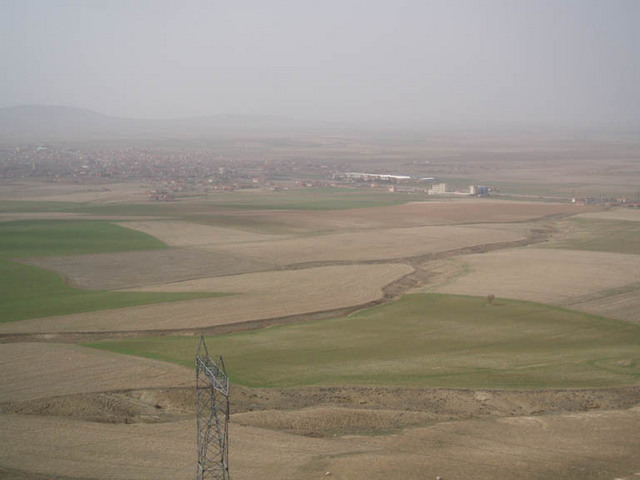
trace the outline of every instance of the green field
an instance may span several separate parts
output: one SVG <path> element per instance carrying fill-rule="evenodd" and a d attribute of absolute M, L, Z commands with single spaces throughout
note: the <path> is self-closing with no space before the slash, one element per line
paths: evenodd
<path fill-rule="evenodd" d="M 117 215 L 128 216 L 139 215 L 183 217 L 190 216 L 194 206 L 201 213 L 208 207 L 213 209 L 212 213 L 220 210 L 255 209 L 328 210 L 358 208 L 367 208 L 402 204 L 418 200 L 428 200 L 427 195 L 419 196 L 403 193 L 391 193 L 379 190 L 342 188 L 313 188 L 301 189 L 297 188 L 283 191 L 240 191 L 229 193 L 221 193 L 199 194 L 195 197 L 178 198 L 175 202 L 128 204 L 105 204 L 61 202 L 17 201 L 0 201 L 0 213 L 34 213 L 38 212 L 79 213 L 98 215 Z"/>
<path fill-rule="evenodd" d="M 4 200 L 0 202 L 0 213 L 75 213 L 97 215 L 110 215 L 133 216 L 139 215 L 152 216 L 163 216 L 180 215 L 181 203 L 156 203 L 126 204 L 117 204 L 113 203 L 105 204 L 99 204 L 76 202 L 25 201 L 16 201 Z"/>
<path fill-rule="evenodd" d="M 488 305 L 485 299 L 461 296 L 419 294 L 407 296 L 398 301 L 370 309 L 348 317 L 226 335 L 207 339 L 211 351 L 223 355 L 233 381 L 252 387 L 293 387 L 309 385 L 389 385 L 473 388 L 541 388 L 596 387 L 637 384 L 640 379 L 640 327 L 604 318 L 528 302 L 499 300 L 498 304 Z M 92 343 L 87 346 L 126 354 L 137 355 L 193 366 L 197 340 L 193 337 L 157 337 Z"/>
<path fill-rule="evenodd" d="M 168 248 L 163 242 L 146 234 L 132 230 L 105 221 L 40 221 L 26 221 L 4 222 L 0 223 L 0 258 L 69 255 L 157 249 Z"/>
<path fill-rule="evenodd" d="M 22 213 L 45 212 L 51 213 L 60 212 L 74 212 L 74 210 L 80 204 L 72 202 L 49 202 L 29 201 L 7 200 L 0 200 L 0 213 Z"/>
<path fill-rule="evenodd" d="M 302 210 L 331 210 L 357 208 L 367 208 L 396 205 L 419 200 L 427 200 L 426 195 L 420 196 L 403 193 L 391 193 L 384 191 L 341 188 L 309 188 L 307 189 L 294 189 L 277 192 L 235 192 L 231 194 L 210 194 L 206 199 L 208 204 L 231 209 L 279 209 Z"/>
<path fill-rule="evenodd" d="M 102 221 L 25 221 L 0 223 L 0 321 L 5 322 L 146 304 L 184 300 L 219 295 L 203 293 L 184 293 L 108 292 L 78 289 L 67 286 L 62 278 L 55 273 L 12 261 L 13 258 L 98 253 L 167 248 L 165 244 L 151 236 Z"/>
<path fill-rule="evenodd" d="M 563 233 L 566 238 L 548 245 L 548 247 L 578 250 L 599 251 L 630 254 L 640 254 L 640 222 L 629 221 L 573 218 L 565 221 L 562 227 Z"/>

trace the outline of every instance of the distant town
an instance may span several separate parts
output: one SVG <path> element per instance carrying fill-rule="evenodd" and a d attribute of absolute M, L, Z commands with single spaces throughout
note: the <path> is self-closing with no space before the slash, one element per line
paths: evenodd
<path fill-rule="evenodd" d="M 108 183 L 137 181 L 145 184 L 149 201 L 175 201 L 186 195 L 233 192 L 238 190 L 263 189 L 278 191 L 294 188 L 370 188 L 429 196 L 477 196 L 505 196 L 528 197 L 502 192 L 494 186 L 477 184 L 463 185 L 458 180 L 455 185 L 435 176 L 409 175 L 399 172 L 351 172 L 349 162 L 337 160 L 301 159 L 285 158 L 279 159 L 229 158 L 211 149 L 181 148 L 168 149 L 133 147 L 70 147 L 46 145 L 28 145 L 0 149 L 0 179 L 10 180 L 31 179 L 55 183 L 87 184 L 89 188 L 107 188 Z M 604 204 L 637 207 L 638 203 L 623 197 L 555 197 L 550 199 L 570 202 L 576 204 Z"/>
<path fill-rule="evenodd" d="M 489 191 L 488 187 L 474 185 L 466 192 L 449 191 L 446 183 L 437 183 L 436 177 L 423 177 L 415 178 L 410 175 L 345 172 L 347 165 L 338 161 L 329 163 L 311 160 L 259 160 L 227 159 L 209 150 L 168 150 L 144 148 L 131 148 L 117 149 L 111 148 L 93 149 L 65 148 L 49 146 L 29 146 L 6 149 L 0 159 L 0 179 L 19 179 L 30 178 L 63 183 L 104 183 L 116 181 L 140 181 L 152 185 L 157 189 L 149 196 L 153 199 L 168 199 L 167 195 L 188 192 L 227 191 L 267 187 L 277 190 L 293 186 L 306 188 L 343 187 L 351 186 L 388 188 L 390 192 L 405 191 L 433 194 L 461 194 L 486 195 Z"/>

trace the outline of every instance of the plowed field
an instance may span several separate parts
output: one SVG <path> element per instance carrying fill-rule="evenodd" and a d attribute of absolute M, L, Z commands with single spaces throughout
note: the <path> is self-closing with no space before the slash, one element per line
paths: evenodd
<path fill-rule="evenodd" d="M 266 258 L 281 265 L 318 261 L 357 261 L 404 258 L 477 245 L 521 240 L 526 236 L 521 232 L 498 226 L 494 228 L 463 226 L 446 226 L 442 227 L 423 227 L 384 229 L 372 231 L 333 234 L 263 242 L 253 242 L 222 246 L 212 246 L 210 251 L 229 253 L 255 259 Z"/>
<path fill-rule="evenodd" d="M 122 226 L 146 233 L 161 240 L 170 246 L 179 247 L 192 247 L 217 245 L 221 244 L 268 241 L 280 237 L 276 235 L 268 235 L 244 231 L 236 229 L 204 225 L 184 221 L 170 220 L 158 220 L 160 221 L 125 222 L 121 223 Z"/>
<path fill-rule="evenodd" d="M 627 321 L 633 323 L 640 324 L 640 285 L 631 285 L 628 291 L 617 293 L 613 292 L 610 294 L 606 293 L 598 297 L 591 299 L 587 298 L 583 299 L 577 299 L 568 304 L 569 308 Z"/>
<path fill-rule="evenodd" d="M 25 263 L 60 273 L 70 285 L 81 288 L 107 290 L 153 285 L 205 277 L 228 275 L 266 270 L 273 268 L 269 263 L 227 254 L 220 254 L 184 249 L 175 248 L 155 251 L 129 252 L 49 257 L 37 257 L 23 261 Z"/>
<path fill-rule="evenodd" d="M 107 391 L 123 389 L 148 388 L 170 385 L 189 385 L 192 379 L 188 369 L 152 360 L 102 352 L 73 345 L 39 343 L 0 344 L 0 403 L 22 401 L 80 393 Z"/>
<path fill-rule="evenodd" d="M 506 250 L 462 257 L 456 260 L 461 269 L 454 277 L 440 280 L 445 284 L 434 289 L 438 292 L 486 296 L 491 293 L 499 297 L 520 299 L 559 305 L 569 304 L 576 298 L 620 287 L 640 281 L 640 256 L 600 252 L 592 252 L 527 248 L 516 250 Z"/>

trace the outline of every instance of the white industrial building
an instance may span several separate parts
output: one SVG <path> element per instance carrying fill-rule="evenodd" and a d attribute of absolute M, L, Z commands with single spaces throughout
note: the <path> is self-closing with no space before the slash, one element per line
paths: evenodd
<path fill-rule="evenodd" d="M 428 194 L 431 195 L 445 194 L 448 193 L 448 185 L 445 183 L 439 183 L 441 184 L 436 184 L 432 185 L 431 189 L 428 190 Z"/>

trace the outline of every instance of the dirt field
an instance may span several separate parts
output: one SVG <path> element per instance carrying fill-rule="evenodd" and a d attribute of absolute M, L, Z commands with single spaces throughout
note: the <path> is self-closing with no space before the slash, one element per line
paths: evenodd
<path fill-rule="evenodd" d="M 357 261 L 401 258 L 426 254 L 483 244 L 520 240 L 526 237 L 522 233 L 499 227 L 493 229 L 467 226 L 444 226 L 440 227 L 424 227 L 385 229 L 364 232 L 332 234 L 319 236 L 222 246 L 205 247 L 208 251 L 223 252 L 255 259 L 268 258 L 280 266 L 306 262 L 335 261 Z"/>
<path fill-rule="evenodd" d="M 233 478 L 300 479 L 330 477 L 341 479 L 429 478 L 482 479 L 506 478 L 633 479 L 640 470 L 640 460 L 636 454 L 640 444 L 640 409 L 562 414 L 551 416 L 459 421 L 409 429 L 390 436 L 354 436 L 314 438 L 231 423 L 230 465 Z M 0 454 L 0 462 L 9 472 L 24 471 L 51 476 L 72 476 L 76 478 L 93 478 L 98 471 L 102 478 L 126 479 L 165 478 L 192 478 L 195 455 L 195 425 L 193 420 L 151 425 L 108 425 L 60 418 L 19 415 L 2 415 L 4 446 Z"/>
<path fill-rule="evenodd" d="M 290 271 L 266 272 L 199 280 L 158 287 L 150 287 L 149 290 L 166 291 L 170 288 L 174 291 L 200 289 L 239 294 L 230 296 L 95 312 L 0 324 L 0 333 L 18 333 L 93 331 L 115 331 L 195 328 L 318 311 L 362 304 L 382 297 L 382 287 L 413 271 L 410 266 L 399 264 L 359 265 L 327 267 Z"/>
<path fill-rule="evenodd" d="M 628 409 L 638 404 L 639 388 L 628 388 L 601 390 L 567 390 L 511 391 L 367 387 L 311 387 L 289 390 L 234 389 L 233 402 L 236 413 L 232 417 L 234 423 L 309 436 L 326 437 L 362 434 L 385 434 L 396 433 L 402 429 L 433 425 L 440 422 L 468 420 L 474 418 L 515 417 L 538 415 L 563 414 L 597 409 L 601 410 Z"/>
<path fill-rule="evenodd" d="M 137 291 L 186 292 L 194 291 L 217 292 L 222 291 L 230 293 L 257 295 L 277 299 L 277 295 L 288 295 L 302 303 L 306 296 L 311 303 L 313 298 L 339 295 L 339 291 L 345 291 L 356 300 L 373 300 L 368 290 L 372 291 L 374 295 L 379 292 L 380 288 L 390 281 L 410 272 L 410 267 L 398 264 L 386 264 L 384 265 L 364 265 L 321 267 L 300 270 L 264 272 L 211 278 L 207 278 L 171 283 L 153 287 L 130 289 Z"/>
<path fill-rule="evenodd" d="M 136 223 L 139 230 L 156 235 L 172 244 L 185 247 L 165 250 L 54 257 L 40 257 L 23 260 L 24 263 L 59 272 L 70 285 L 81 288 L 98 289 L 116 289 L 162 285 L 179 281 L 232 275 L 269 270 L 281 265 L 311 262 L 343 262 L 374 261 L 422 255 L 478 245 L 523 240 L 526 236 L 530 227 L 520 224 L 509 224 L 469 226 L 427 227 L 376 230 L 374 234 L 370 232 L 348 233 L 274 240 L 254 241 L 256 235 L 239 231 L 170 221 Z"/>
<path fill-rule="evenodd" d="M 447 478 L 486 479 L 501 478 L 632 479 L 640 468 L 635 452 L 640 446 L 639 387 L 602 390 L 516 391 L 349 387 L 279 390 L 232 387 L 230 468 L 234 478 L 296 479 L 321 478 L 328 472 L 335 478 L 435 478 L 436 474 Z M 0 421 L 3 426 L 0 477 L 25 480 L 55 477 L 97 478 L 131 479 L 162 478 L 192 478 L 195 450 L 194 393 L 192 388 L 162 388 L 70 394 L 77 390 L 88 392 L 120 385 L 86 370 L 86 362 L 79 361 L 67 374 L 71 381 L 56 385 L 61 372 L 49 367 L 39 376 L 40 391 L 32 399 L 0 404 Z M 177 367 L 174 375 L 155 376 L 146 367 L 157 362 L 110 354 L 118 362 L 128 378 L 140 385 L 144 376 L 168 387 L 194 382 L 189 370 Z M 2 367 L 18 374 L 27 362 L 44 360 L 43 364 L 63 365 L 61 358 L 85 349 L 51 344 L 20 344 L 15 347 L 29 347 L 34 358 L 21 355 Z M 124 366 L 130 361 L 138 365 L 136 375 Z M 89 351 L 97 360 L 105 353 Z M 71 390 L 60 397 L 60 388 Z"/>
<path fill-rule="evenodd" d="M 170 220 L 159 220 L 161 221 L 128 222 L 121 222 L 122 226 L 149 234 L 174 247 L 197 247 L 224 244 L 235 244 L 239 243 L 269 241 L 280 236 L 262 234 L 235 229 L 204 225 L 184 221 Z"/>
<path fill-rule="evenodd" d="M 107 290 L 153 285 L 205 277 L 230 275 L 267 270 L 274 268 L 269 263 L 227 254 L 218 254 L 177 248 L 173 249 L 55 257 L 40 257 L 23 260 L 24 263 L 55 271 L 63 275 L 68 284 L 80 288 Z"/>
<path fill-rule="evenodd" d="M 612 318 L 616 318 L 633 323 L 640 324 L 640 284 L 630 284 L 627 291 L 619 293 L 611 293 L 605 292 L 601 296 L 595 295 L 577 299 L 570 301 L 565 305 L 569 308 Z"/>
<path fill-rule="evenodd" d="M 147 233 L 160 239 L 169 245 L 217 253 L 229 254 L 259 261 L 267 261 L 280 265 L 318 261 L 355 261 L 405 257 L 493 242 L 519 240 L 524 238 L 524 227 L 517 228 L 498 225 L 491 229 L 483 225 L 479 227 L 454 226 L 444 227 L 380 228 L 373 232 L 369 230 L 321 235 L 293 237 L 289 235 L 284 237 L 258 234 L 233 229 L 207 226 L 175 221 L 158 221 L 154 222 L 126 222 L 121 225 Z M 336 229 L 342 224 L 348 232 L 354 226 L 346 227 L 346 222 L 338 213 L 331 223 L 331 228 Z M 384 212 L 378 220 L 385 218 Z"/>
<path fill-rule="evenodd" d="M 634 452 L 639 448 L 635 430 L 639 425 L 639 413 L 636 409 L 627 412 L 590 413 L 545 417 L 525 417 L 483 422 L 455 422 L 407 431 L 393 441 L 394 454 L 387 453 L 389 438 L 371 440 L 367 448 L 361 448 L 358 454 L 330 456 L 310 471 L 319 476 L 322 470 L 330 471 L 338 478 L 360 479 L 407 478 L 413 479 L 442 477 L 456 479 L 520 478 L 525 479 L 554 478 L 571 479 L 621 478 L 632 479 L 639 471 Z"/>
<path fill-rule="evenodd" d="M 432 266 L 433 270 L 440 273 L 435 283 L 426 286 L 422 291 L 476 295 L 485 296 L 492 293 L 497 297 L 521 299 L 558 305 L 569 305 L 585 296 L 635 283 L 640 281 L 640 257 L 635 255 L 614 254 L 610 253 L 527 248 L 523 249 L 506 250 L 477 255 L 469 255 Z"/>
<path fill-rule="evenodd" d="M 640 221 L 640 209 L 634 208 L 617 208 L 599 212 L 594 212 L 581 214 L 576 217 L 578 218 L 591 219 L 614 220 L 632 221 L 636 222 Z"/>
<path fill-rule="evenodd" d="M 116 221 L 122 220 L 122 216 L 96 215 L 68 212 L 44 212 L 40 213 L 4 213 L 0 214 L 0 222 L 16 221 L 23 220 L 93 220 Z M 126 218 L 136 221 L 148 220 L 154 217 L 142 216 L 132 216 Z"/>
<path fill-rule="evenodd" d="M 66 345 L 42 343 L 1 344 L 0 351 L 0 403 L 22 400 L 31 400 L 80 393 L 139 388 L 150 388 L 168 385 L 189 385 L 192 381 L 191 375 L 188 369 L 151 360 L 108 353 L 73 345 Z"/>
<path fill-rule="evenodd" d="M 323 211 L 259 211 L 227 212 L 233 215 L 275 222 L 296 228 L 311 231 L 346 231 L 368 229 L 414 227 L 419 226 L 488 223 L 499 223 L 522 222 L 557 215 L 573 215 L 577 213 L 601 211 L 601 207 L 546 203 L 518 202 L 503 200 L 468 198 L 444 200 L 433 200 L 386 207 Z"/>
<path fill-rule="evenodd" d="M 0 185 L 0 198 L 25 201 L 74 202 L 95 202 L 100 203 L 119 202 L 138 202 L 147 200 L 147 192 L 150 188 L 138 182 L 128 183 L 111 183 L 107 185 L 87 185 L 68 183 L 50 183 L 22 180 L 24 181 L 3 181 Z"/>

